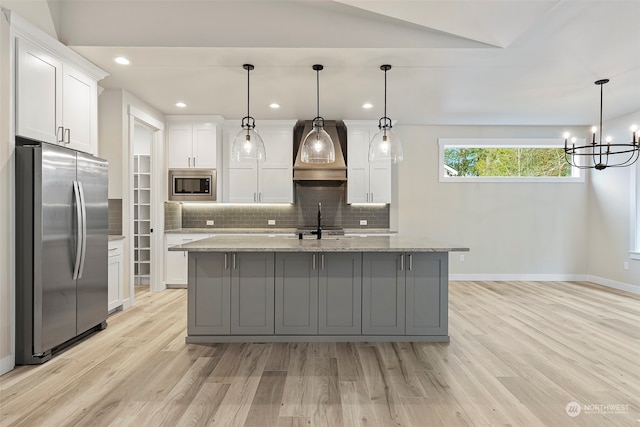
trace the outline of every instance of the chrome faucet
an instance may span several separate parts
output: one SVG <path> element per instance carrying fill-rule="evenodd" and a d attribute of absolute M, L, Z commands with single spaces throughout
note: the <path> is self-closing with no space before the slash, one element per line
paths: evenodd
<path fill-rule="evenodd" d="M 316 230 L 311 232 L 312 235 L 317 235 L 317 239 L 321 239 L 322 237 L 322 229 L 321 222 L 322 218 L 321 203 L 318 203 L 317 224 L 317 228 Z"/>

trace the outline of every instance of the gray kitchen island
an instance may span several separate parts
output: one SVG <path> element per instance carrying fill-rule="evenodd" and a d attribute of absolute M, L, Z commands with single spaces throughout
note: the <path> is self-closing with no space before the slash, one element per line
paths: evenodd
<path fill-rule="evenodd" d="M 218 236 L 173 247 L 169 250 L 188 251 L 188 324 L 186 341 L 190 343 L 245 342 L 334 341 L 397 341 L 448 342 L 448 251 L 469 251 L 465 248 L 417 237 L 400 236 L 332 236 L 321 240 L 299 239 L 291 235 L 253 235 L 249 236 Z"/>

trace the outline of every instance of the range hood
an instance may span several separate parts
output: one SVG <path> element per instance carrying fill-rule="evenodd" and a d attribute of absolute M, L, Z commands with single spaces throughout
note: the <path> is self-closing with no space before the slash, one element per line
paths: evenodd
<path fill-rule="evenodd" d="M 296 154 L 293 169 L 293 181 L 347 181 L 347 169 L 345 160 L 346 152 L 346 144 L 340 142 L 346 141 L 346 128 L 343 122 L 339 121 L 329 120 L 324 120 L 324 129 L 329 135 L 333 142 L 335 150 L 335 159 L 334 163 L 318 164 L 303 163 L 301 159 L 301 152 L 300 148 L 305 137 L 312 129 L 313 121 L 310 120 L 306 121 L 299 121 L 294 128 L 294 147 Z"/>

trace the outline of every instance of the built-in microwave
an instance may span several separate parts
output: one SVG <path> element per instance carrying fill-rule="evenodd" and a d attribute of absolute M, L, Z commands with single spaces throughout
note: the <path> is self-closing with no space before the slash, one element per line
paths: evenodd
<path fill-rule="evenodd" d="M 211 202 L 216 201 L 217 195 L 216 189 L 217 185 L 217 173 L 216 169 L 197 169 L 193 168 L 189 169 L 169 169 L 169 201 L 207 201 Z"/>

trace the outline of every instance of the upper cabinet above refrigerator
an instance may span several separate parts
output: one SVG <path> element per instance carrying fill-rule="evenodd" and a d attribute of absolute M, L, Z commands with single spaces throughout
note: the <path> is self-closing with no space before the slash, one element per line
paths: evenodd
<path fill-rule="evenodd" d="M 98 150 L 98 128 L 97 124 L 98 90 L 97 82 L 107 76 L 107 73 L 17 15 L 9 13 L 13 45 L 15 49 L 16 67 L 15 81 L 16 93 L 16 114 L 15 131 L 16 135 L 63 146 L 95 155 Z"/>

